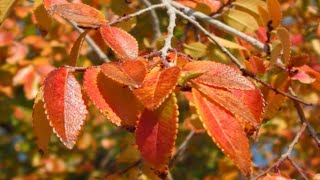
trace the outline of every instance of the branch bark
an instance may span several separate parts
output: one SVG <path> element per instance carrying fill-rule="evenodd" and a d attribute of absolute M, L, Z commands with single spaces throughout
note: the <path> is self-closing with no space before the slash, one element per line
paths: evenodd
<path fill-rule="evenodd" d="M 291 154 L 294 147 L 298 142 L 300 138 L 305 130 L 307 126 L 307 124 L 305 123 L 303 123 L 301 128 L 296 135 L 294 139 L 289 146 L 287 151 L 285 152 L 287 153 L 282 154 L 280 158 L 278 159 L 276 163 L 275 163 L 266 170 L 262 172 L 252 179 L 258 180 L 256 179 L 258 179 L 263 176 L 267 174 L 273 169 L 278 167 L 284 161 L 288 159 L 290 159 L 290 161 L 294 161 L 291 158 Z M 298 167 L 298 171 L 304 179 L 308 179 L 303 172 L 303 175 L 300 173 L 301 169 L 296 163 L 294 166 L 295 168 Z"/>

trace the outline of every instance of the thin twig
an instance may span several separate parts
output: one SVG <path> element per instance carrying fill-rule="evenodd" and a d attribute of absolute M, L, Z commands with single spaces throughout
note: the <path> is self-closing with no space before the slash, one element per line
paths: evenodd
<path fill-rule="evenodd" d="M 170 1 L 171 5 L 178 9 L 180 11 L 181 11 L 191 17 L 194 17 L 211 24 L 217 28 L 229 34 L 240 38 L 249 43 L 255 47 L 260 50 L 265 51 L 265 45 L 256 39 L 248 35 L 229 26 L 202 13 L 194 10 L 177 2 L 173 1 Z"/>
<path fill-rule="evenodd" d="M 287 151 L 285 152 L 287 153 L 282 154 L 280 158 L 278 159 L 276 163 L 275 163 L 266 170 L 262 172 L 252 179 L 254 179 L 256 180 L 270 172 L 273 169 L 279 167 L 279 166 L 284 160 L 288 159 L 288 157 L 290 158 L 292 151 L 294 147 L 298 142 L 300 138 L 305 130 L 307 126 L 307 124 L 305 123 L 303 123 L 301 129 L 299 131 L 296 135 L 294 139 L 289 146 Z M 302 176 L 303 178 L 305 177 L 303 176 Z"/>
<path fill-rule="evenodd" d="M 200 23 L 195 20 L 182 12 L 176 9 L 175 8 L 175 12 L 181 16 L 186 19 L 200 30 L 211 40 L 229 57 L 230 57 L 231 60 L 238 66 L 240 70 L 245 70 L 244 66 L 239 62 L 237 58 L 236 58 L 223 46 L 219 43 L 213 35 L 200 25 Z"/>
<path fill-rule="evenodd" d="M 108 62 L 110 61 L 108 57 L 107 56 L 95 42 L 91 37 L 87 35 L 85 38 L 86 41 L 92 50 L 98 55 L 99 59 L 104 60 L 102 61 Z M 84 31 L 84 30 L 78 27 L 76 23 L 72 21 L 68 21 L 81 35 Z"/>
<path fill-rule="evenodd" d="M 166 58 L 168 53 L 169 49 L 171 49 L 171 42 L 174 35 L 173 34 L 174 29 L 176 25 L 175 20 L 176 22 L 176 12 L 174 7 L 170 5 L 171 0 L 162 0 L 163 3 L 167 9 L 167 13 L 169 17 L 169 24 L 167 28 L 167 36 L 165 40 L 165 44 L 161 50 L 160 49 L 161 54 L 161 58 L 164 65 L 169 67 L 173 65 L 169 62 L 168 62 Z"/>
<path fill-rule="evenodd" d="M 156 4 L 148 7 L 144 9 L 142 9 L 136 12 L 122 17 L 117 19 L 117 20 L 112 21 L 106 24 L 111 25 L 113 25 L 129 19 L 140 15 L 148 11 L 154 10 L 154 9 L 163 7 L 166 6 L 162 3 L 160 4 Z"/>
<path fill-rule="evenodd" d="M 140 159 L 136 161 L 132 164 L 123 170 L 118 173 L 118 174 L 122 175 L 120 174 L 125 174 L 126 173 L 133 168 L 139 166 L 141 163 L 142 165 L 143 160 L 141 159 Z"/>
<path fill-rule="evenodd" d="M 291 164 L 299 173 L 303 179 L 309 179 L 306 175 L 302 168 L 295 162 L 293 160 L 289 155 L 287 158 L 288 160 Z"/>
<path fill-rule="evenodd" d="M 236 0 L 228 0 L 227 3 L 223 4 L 217 11 L 212 14 L 210 14 L 211 17 L 215 19 L 219 17 L 226 11 L 225 9 L 229 10 L 228 9 L 233 6 L 232 5 L 232 3 Z"/>
<path fill-rule="evenodd" d="M 190 131 L 190 132 L 185 139 L 177 149 L 172 158 L 169 164 L 169 168 L 170 168 L 174 165 L 177 160 L 177 159 L 184 151 L 187 147 L 190 142 L 190 141 L 195 134 L 195 132 L 194 131 Z"/>
<path fill-rule="evenodd" d="M 281 94 L 289 98 L 299 102 L 305 105 L 312 105 L 310 104 L 305 102 L 296 97 L 284 92 L 279 90 L 275 88 L 269 84 L 259 79 L 252 74 L 248 72 L 245 68 L 235 56 L 228 50 L 217 41 L 213 35 L 200 25 L 197 21 L 183 13 L 176 9 L 175 8 L 176 13 L 186 19 L 198 28 L 211 40 L 220 48 L 222 52 L 228 56 L 232 62 L 236 64 L 241 71 L 242 71 L 245 76 L 248 76 L 252 78 L 258 82 L 266 86 L 277 93 Z"/>
<path fill-rule="evenodd" d="M 306 123 L 307 124 L 307 128 L 308 132 L 310 135 L 314 140 L 318 146 L 319 149 L 320 147 L 320 140 L 318 135 L 317 134 L 317 133 L 311 125 L 307 120 L 305 117 L 305 115 L 301 106 L 298 102 L 294 101 L 293 102 L 299 116 L 299 118 L 302 123 Z M 289 92 L 293 95 L 295 96 L 295 92 L 291 89 L 293 88 L 289 88 Z"/>
<path fill-rule="evenodd" d="M 158 16 L 155 10 L 156 9 L 152 9 L 151 8 L 150 13 L 152 20 L 153 34 L 154 34 L 152 42 L 151 41 L 151 46 L 154 47 L 158 38 L 161 36 L 160 24 Z M 148 0 L 141 0 L 147 7 L 151 7 L 152 5 L 150 1 Z"/>
<path fill-rule="evenodd" d="M 287 97 L 294 101 L 294 102 L 298 102 L 305 105 L 309 106 L 313 106 L 314 105 L 306 102 L 305 102 L 297 97 L 298 96 L 292 95 L 290 94 L 282 91 L 263 81 L 256 77 L 252 74 L 247 72 L 246 70 L 244 73 L 245 76 L 248 76 L 265 86 L 272 90 L 273 91 L 277 93 Z"/>

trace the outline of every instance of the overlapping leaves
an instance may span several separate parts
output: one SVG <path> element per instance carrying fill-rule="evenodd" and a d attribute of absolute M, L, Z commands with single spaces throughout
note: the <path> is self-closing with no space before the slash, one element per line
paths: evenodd
<path fill-rule="evenodd" d="M 192 88 L 193 100 L 201 120 L 208 133 L 221 150 L 234 161 L 244 175 L 249 175 L 251 171 L 250 149 L 247 135 L 257 130 L 260 126 L 264 107 L 264 102 L 259 89 L 250 81 L 234 69 L 226 65 L 209 61 L 197 61 L 189 62 L 185 61 L 178 66 L 172 67 L 156 66 L 143 59 L 138 59 L 138 45 L 136 40 L 128 33 L 118 28 L 107 25 L 107 21 L 99 11 L 85 4 L 74 4 L 62 1 L 46 0 L 44 6 L 48 11 L 75 22 L 81 27 L 92 29 L 99 29 L 103 39 L 110 47 L 123 61 L 106 63 L 98 67 L 85 68 L 83 82 L 84 90 L 93 104 L 97 108 L 113 123 L 135 133 L 137 146 L 144 160 L 159 173 L 165 173 L 173 151 L 177 134 L 178 117 L 179 113 L 175 94 L 178 93 L 179 87 L 188 86 Z M 43 87 L 43 98 L 40 91 L 34 107 L 34 128 L 37 135 L 40 148 L 44 150 L 49 140 L 50 134 L 48 130 L 43 138 L 41 128 L 46 129 L 51 126 L 54 132 L 69 149 L 73 147 L 84 124 L 87 114 L 86 105 L 83 100 L 82 89 L 76 78 L 72 67 L 62 67 L 53 71 L 46 77 Z M 87 32 L 78 37 L 78 39 L 72 49 L 70 59 L 70 65 L 76 65 L 80 49 Z M 176 54 L 172 61 L 179 59 Z"/>

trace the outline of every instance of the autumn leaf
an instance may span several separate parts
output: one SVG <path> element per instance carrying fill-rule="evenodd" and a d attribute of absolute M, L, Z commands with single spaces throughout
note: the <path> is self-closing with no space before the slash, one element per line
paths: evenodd
<path fill-rule="evenodd" d="M 225 13 L 224 14 L 223 18 L 225 22 L 229 24 L 231 26 L 240 31 L 251 34 L 254 34 L 255 32 L 259 27 L 258 23 L 257 22 L 253 16 L 245 12 L 238 10 L 234 9 L 230 9 Z"/>
<path fill-rule="evenodd" d="M 126 87 L 124 87 L 120 84 L 112 80 L 107 77 L 97 68 L 88 68 L 85 73 L 83 84 L 86 92 L 93 103 L 111 122 L 119 126 L 122 126 L 132 131 L 135 128 L 138 117 L 142 109 L 141 105 L 130 89 Z"/>
<path fill-rule="evenodd" d="M 49 120 L 47 118 L 47 114 L 46 116 L 45 111 L 43 97 L 43 87 L 41 87 L 38 93 L 34 102 L 32 117 L 33 119 L 32 124 L 34 133 L 36 137 L 36 142 L 39 148 L 42 152 L 45 152 L 47 148 L 47 146 L 50 140 L 50 138 L 52 134 L 52 129 L 49 124 Z"/>
<path fill-rule="evenodd" d="M 255 118 L 246 105 L 242 100 L 244 99 L 239 99 L 239 96 L 234 95 L 233 93 L 229 91 L 224 89 L 216 88 L 200 84 L 194 84 L 195 88 L 204 94 L 210 99 L 221 106 L 221 107 L 225 108 L 225 110 L 234 115 L 238 120 L 238 121 L 242 123 L 244 128 L 245 121 L 246 122 L 252 125 L 257 128 L 258 124 Z M 259 106 L 259 104 L 256 105 Z"/>
<path fill-rule="evenodd" d="M 252 56 L 248 61 L 245 61 L 245 64 L 247 68 L 247 70 L 251 73 L 255 75 L 260 74 L 262 74 L 266 72 L 266 66 L 264 64 L 263 60 L 260 58 L 256 56 Z"/>
<path fill-rule="evenodd" d="M 152 110 L 153 110 L 160 106 L 163 102 L 169 95 L 174 89 L 176 87 L 178 79 L 180 75 L 181 70 L 177 67 L 172 67 L 167 69 L 159 71 L 152 71 L 148 73 L 141 87 L 139 88 L 134 90 L 134 93 L 147 109 Z"/>
<path fill-rule="evenodd" d="M 209 100 L 203 96 L 200 92 L 195 89 L 192 90 L 195 102 L 196 107 L 201 120 L 203 123 L 208 133 L 220 149 L 228 156 L 229 156 L 238 167 L 244 175 L 248 176 L 251 172 L 251 160 L 250 149 L 248 139 L 244 131 L 240 122 L 236 120 L 234 116 L 230 113 L 226 112 L 222 107 Z"/>
<path fill-rule="evenodd" d="M 280 39 L 283 49 L 282 48 L 283 54 L 283 59 L 285 64 L 287 65 L 291 64 L 291 60 L 290 62 L 291 56 L 291 45 L 289 32 L 284 28 L 281 27 L 277 29 L 278 38 Z"/>
<path fill-rule="evenodd" d="M 76 66 L 78 58 L 79 58 L 79 54 L 83 43 L 87 34 L 90 31 L 88 30 L 87 30 L 80 34 L 80 35 L 75 42 L 72 47 L 70 54 L 69 65 L 72 66 Z"/>
<path fill-rule="evenodd" d="M 120 58 L 125 59 L 136 59 L 138 56 L 138 44 L 135 38 L 120 28 L 108 26 L 101 26 L 100 30 L 102 37 L 104 40 L 108 45 Z"/>
<path fill-rule="evenodd" d="M 141 116 L 137 127 L 136 136 L 136 143 L 141 154 L 144 160 L 153 166 L 156 170 L 164 170 L 168 163 L 174 147 L 177 133 L 178 119 L 178 109 L 176 97 L 173 93 L 160 107 L 153 111 L 146 109 L 143 112 Z"/>
<path fill-rule="evenodd" d="M 277 28 L 280 24 L 282 19 L 282 15 L 280 3 L 279 4 L 278 0 L 267 0 L 266 3 L 267 1 L 267 6 L 270 17 L 272 21 L 272 26 L 274 29 Z"/>
<path fill-rule="evenodd" d="M 183 68 L 184 71 L 188 72 L 192 71 L 197 72 L 203 72 L 203 75 L 200 76 L 194 79 L 194 81 L 204 84 L 212 86 L 231 89 L 250 90 L 254 89 L 255 87 L 252 83 L 239 73 L 235 70 L 228 66 L 223 64 L 217 63 L 210 61 L 193 61 L 195 62 L 190 62 L 186 64 Z"/>
<path fill-rule="evenodd" d="M 49 14 L 48 13 L 45 8 L 43 2 L 43 0 L 37 0 L 34 2 L 33 13 L 34 15 L 36 20 L 39 27 L 42 32 L 46 33 L 50 31 L 52 21 Z"/>
<path fill-rule="evenodd" d="M 17 1 L 18 0 L 1 0 L 0 5 L 0 26 L 4 20 L 10 12 L 13 6 Z"/>
<path fill-rule="evenodd" d="M 146 62 L 143 62 L 143 60 L 131 60 L 133 61 L 113 62 L 105 63 L 101 66 L 101 70 L 106 76 L 119 83 L 125 85 L 137 87 L 141 86 L 142 83 L 146 75 L 147 71 Z"/>
<path fill-rule="evenodd" d="M 47 116 L 53 129 L 56 134 L 67 148 L 72 149 L 83 126 L 86 118 L 87 112 L 86 107 L 82 98 L 81 87 L 72 73 L 70 73 L 68 69 L 63 67 L 53 71 L 49 73 L 44 82 L 44 100 Z"/>
<path fill-rule="evenodd" d="M 68 3 L 64 4 L 54 4 L 50 5 L 49 10 L 49 12 L 55 13 L 69 20 L 76 22 L 79 26 L 89 28 L 98 28 L 107 22 L 103 14 L 94 8 L 88 5 L 80 3 Z"/>
<path fill-rule="evenodd" d="M 268 119 L 273 117 L 279 110 L 281 106 L 286 99 L 286 96 L 284 96 L 273 91 L 269 89 L 267 89 L 267 90 L 265 93 L 266 105 L 264 117 Z M 287 73 L 280 73 L 272 79 L 272 81 L 271 85 L 275 88 L 284 92 L 288 92 L 291 81 Z"/>

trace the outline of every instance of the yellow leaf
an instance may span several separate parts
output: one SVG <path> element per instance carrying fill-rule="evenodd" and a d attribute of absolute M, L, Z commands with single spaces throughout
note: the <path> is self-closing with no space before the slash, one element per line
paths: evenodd
<path fill-rule="evenodd" d="M 0 3 L 0 24 L 2 23 L 7 16 L 11 10 L 11 9 L 13 6 L 17 1 L 18 0 L 1 0 Z"/>
<path fill-rule="evenodd" d="M 231 26 L 240 31 L 251 34 L 254 34 L 255 32 L 259 27 L 259 26 L 257 22 L 254 17 L 249 14 L 245 12 L 233 9 L 225 13 L 224 17 L 224 21 Z"/>
<path fill-rule="evenodd" d="M 187 55 L 188 54 L 194 58 L 198 58 L 202 57 L 206 54 L 207 50 L 206 49 L 206 45 L 205 45 L 200 42 L 193 42 L 195 43 L 186 44 L 182 45 L 184 46 L 184 51 Z"/>
<path fill-rule="evenodd" d="M 240 10 L 241 11 L 246 12 L 254 17 L 259 24 L 262 25 L 263 25 L 263 21 L 260 16 L 260 13 L 258 7 L 266 7 L 266 3 L 264 1 L 260 0 L 238 0 L 234 2 L 233 5 L 235 5 L 236 9 Z"/>
<path fill-rule="evenodd" d="M 215 40 L 223 46 L 227 48 L 233 49 L 246 50 L 247 50 L 246 48 L 236 43 L 222 38 L 215 36 L 213 36 Z M 210 41 L 212 41 L 211 39 Z"/>

